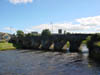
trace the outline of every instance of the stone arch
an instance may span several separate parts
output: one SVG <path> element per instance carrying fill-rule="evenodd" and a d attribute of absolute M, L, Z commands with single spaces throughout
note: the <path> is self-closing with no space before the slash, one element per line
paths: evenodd
<path fill-rule="evenodd" d="M 75 40 L 70 40 L 70 46 L 69 51 L 72 52 L 79 52 L 81 50 L 79 48 L 81 44 L 82 40 L 74 39 Z"/>
<path fill-rule="evenodd" d="M 63 48 L 67 41 L 62 39 L 58 40 L 55 40 L 54 43 L 54 50 L 60 51 L 65 50 Z"/>

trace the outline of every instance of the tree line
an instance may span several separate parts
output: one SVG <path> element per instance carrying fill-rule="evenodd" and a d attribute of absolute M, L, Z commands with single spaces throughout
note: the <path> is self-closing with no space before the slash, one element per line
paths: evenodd
<path fill-rule="evenodd" d="M 51 35 L 51 31 L 49 29 L 45 29 L 40 33 L 42 34 L 38 34 L 37 32 L 37 34 L 32 32 L 30 33 L 25 33 L 21 30 L 19 30 L 15 33 L 18 33 L 14 36 L 21 37 L 26 37 L 37 36 L 41 36 L 39 35 L 46 36 L 50 36 Z"/>

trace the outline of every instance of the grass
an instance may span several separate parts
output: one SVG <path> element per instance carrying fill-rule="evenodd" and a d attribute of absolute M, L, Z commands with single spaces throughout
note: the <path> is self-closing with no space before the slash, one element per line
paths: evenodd
<path fill-rule="evenodd" d="M 93 44 L 97 46 L 100 47 L 100 41 L 97 42 Z"/>
<path fill-rule="evenodd" d="M 70 42 L 69 41 L 66 43 L 68 48 L 70 47 Z"/>
<path fill-rule="evenodd" d="M 0 43 L 0 51 L 7 50 L 12 50 L 16 49 L 13 45 L 12 43 L 4 42 L 2 43 Z"/>
<path fill-rule="evenodd" d="M 87 44 L 87 40 L 83 40 L 82 43 L 83 44 Z"/>

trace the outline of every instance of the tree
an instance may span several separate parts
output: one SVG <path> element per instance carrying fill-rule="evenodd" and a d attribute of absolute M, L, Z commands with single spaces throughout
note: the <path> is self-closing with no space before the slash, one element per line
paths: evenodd
<path fill-rule="evenodd" d="M 45 29 L 43 30 L 41 35 L 44 36 L 50 36 L 51 34 L 50 30 L 49 29 Z"/>
<path fill-rule="evenodd" d="M 22 30 L 18 30 L 17 32 L 17 36 L 20 37 L 24 37 L 25 35 L 23 31 Z"/>
<path fill-rule="evenodd" d="M 27 33 L 26 35 L 27 37 L 38 36 L 38 33 L 36 33 L 30 32 L 32 33 Z"/>

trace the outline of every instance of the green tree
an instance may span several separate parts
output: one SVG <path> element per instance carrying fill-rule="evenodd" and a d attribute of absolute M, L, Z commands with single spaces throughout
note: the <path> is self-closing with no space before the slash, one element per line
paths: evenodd
<path fill-rule="evenodd" d="M 32 33 L 27 33 L 26 35 L 27 37 L 38 36 L 38 34 L 36 33 L 34 33 L 30 32 Z"/>
<path fill-rule="evenodd" d="M 51 34 L 50 30 L 49 29 L 45 29 L 43 30 L 41 35 L 44 36 L 50 36 Z"/>
<path fill-rule="evenodd" d="M 20 37 L 24 37 L 25 35 L 23 31 L 22 30 L 18 30 L 17 32 L 17 36 Z"/>

